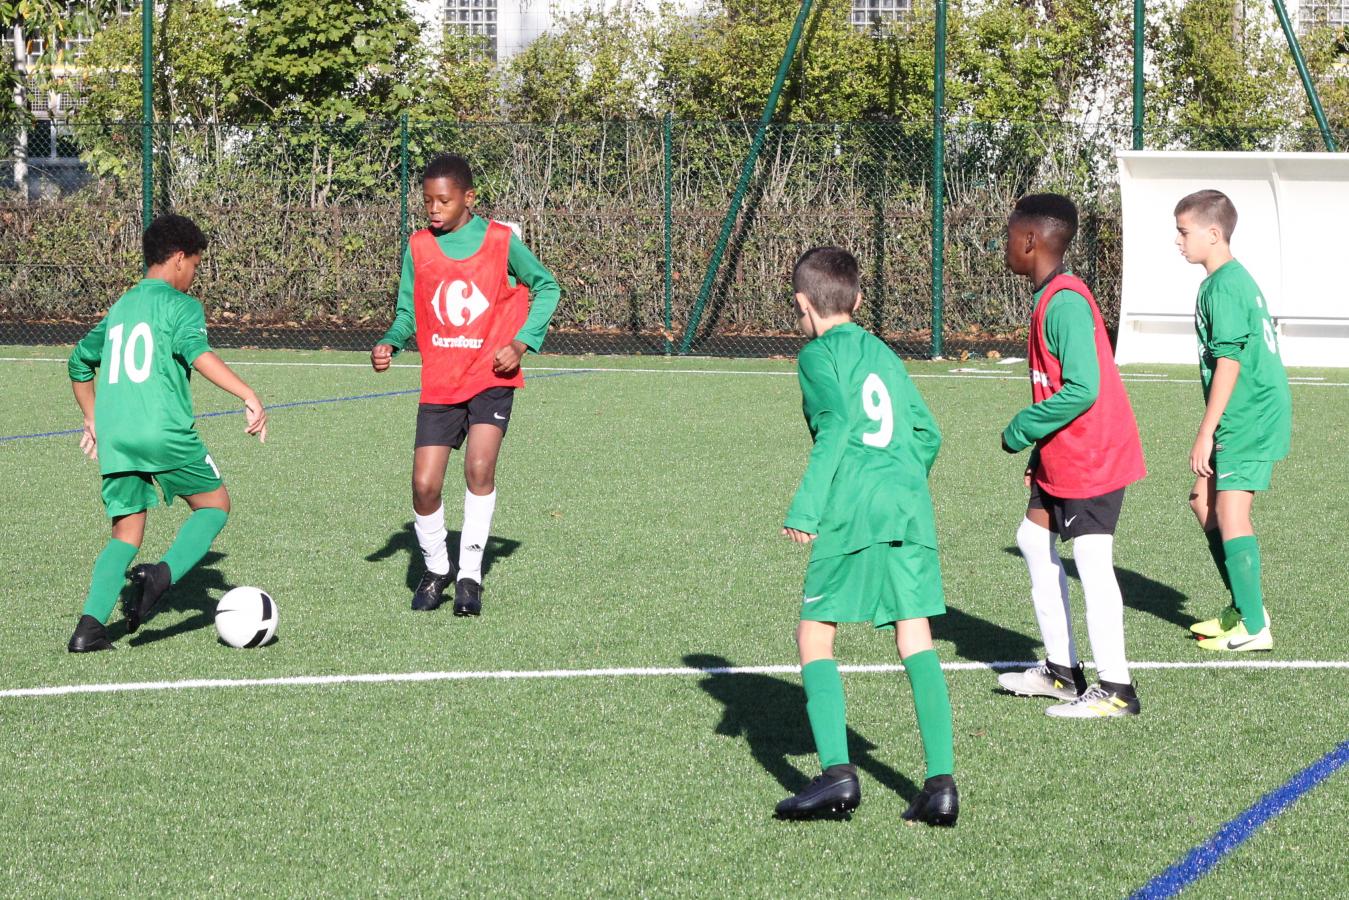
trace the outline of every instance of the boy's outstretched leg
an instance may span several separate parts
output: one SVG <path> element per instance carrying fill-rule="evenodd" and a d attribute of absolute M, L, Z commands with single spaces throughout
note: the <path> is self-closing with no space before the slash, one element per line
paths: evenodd
<path fill-rule="evenodd" d="M 496 503 L 495 470 L 504 433 L 497 425 L 480 423 L 470 425 L 465 456 L 465 475 L 466 487 L 458 573 L 456 582 L 454 612 L 458 616 L 478 616 L 481 611 L 483 557 L 489 536 Z"/>
<path fill-rule="evenodd" d="M 1073 700 L 1086 690 L 1085 677 L 1077 653 L 1071 627 L 1067 577 L 1056 547 L 1058 536 L 1050 527 L 1049 514 L 1042 508 L 1030 508 L 1017 531 L 1017 543 L 1029 571 L 1033 604 L 1046 653 L 1045 662 L 1029 670 L 1004 673 L 997 678 L 1002 689 L 1021 696 L 1045 696 L 1061 700 Z"/>
<path fill-rule="evenodd" d="M 1074 538 L 1074 554 L 1085 597 L 1087 625 L 1098 674 L 1098 684 L 1091 686 L 1076 700 L 1049 707 L 1046 712 L 1049 716 L 1064 718 L 1100 718 L 1138 715 L 1141 707 L 1128 667 L 1125 649 L 1122 595 L 1113 563 L 1113 534 L 1089 533 Z"/>
<path fill-rule="evenodd" d="M 832 623 L 803 620 L 798 627 L 798 640 L 802 661 L 802 681 L 806 696 L 807 714 L 815 741 L 822 771 L 801 792 L 778 803 L 774 814 L 781 818 L 809 818 L 824 815 L 849 815 L 860 803 L 860 785 L 855 768 L 849 760 L 843 687 L 837 664 L 832 657 L 832 645 L 836 626 Z"/>
<path fill-rule="evenodd" d="M 954 763 L 952 714 L 947 686 L 937 653 L 932 645 L 929 623 L 926 618 L 902 620 L 896 623 L 896 638 L 898 650 L 912 689 L 914 706 L 925 758 L 925 780 L 922 788 L 902 816 L 907 824 L 924 823 L 937 826 L 954 826 L 959 815 L 958 791 L 953 777 Z"/>
<path fill-rule="evenodd" d="M 448 445 L 423 445 L 414 450 L 413 481 L 414 530 L 425 561 L 426 570 L 414 593 L 411 603 L 412 610 L 429 611 L 438 608 L 443 601 L 443 592 L 452 580 L 449 561 L 442 495 L 444 476 L 450 452 Z"/>
<path fill-rule="evenodd" d="M 137 565 L 130 573 L 132 583 L 140 586 L 139 597 L 128 598 L 124 608 L 128 633 L 134 633 L 149 618 L 159 601 L 173 583 L 180 581 L 206 554 L 215 538 L 225 526 L 230 508 L 228 491 L 221 485 L 211 491 L 182 497 L 193 511 L 184 523 L 161 561 L 157 563 Z"/>
<path fill-rule="evenodd" d="M 105 626 L 126 579 L 127 571 L 137 552 L 143 536 L 145 512 L 114 518 L 112 536 L 95 562 L 88 591 L 79 622 L 68 644 L 68 651 L 73 653 L 115 649 L 106 635 Z"/>
<path fill-rule="evenodd" d="M 1218 523 L 1215 479 L 1211 475 L 1198 477 L 1190 495 L 1190 505 L 1204 533 L 1211 557 L 1223 583 L 1228 602 L 1217 617 L 1193 623 L 1188 630 L 1200 639 L 1219 636 L 1232 630 L 1241 620 L 1232 595 L 1232 585 L 1228 574 L 1222 533 Z"/>
<path fill-rule="evenodd" d="M 1272 650 L 1273 644 L 1268 615 L 1264 607 L 1261 583 L 1261 563 L 1258 543 L 1251 526 L 1250 513 L 1254 495 L 1248 490 L 1226 490 L 1218 493 L 1218 519 L 1224 539 L 1223 548 L 1234 601 L 1241 617 L 1231 630 L 1201 641 L 1199 645 L 1204 649 L 1239 652 Z"/>

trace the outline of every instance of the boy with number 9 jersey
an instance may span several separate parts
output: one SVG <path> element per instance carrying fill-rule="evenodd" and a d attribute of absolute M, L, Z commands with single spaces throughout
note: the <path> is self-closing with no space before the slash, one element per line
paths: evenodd
<path fill-rule="evenodd" d="M 156 218 L 142 236 L 146 277 L 112 305 L 104 319 L 75 346 L 67 369 L 85 422 L 80 448 L 100 464 L 104 508 L 112 523 L 112 537 L 96 560 L 82 616 L 67 647 L 72 653 L 114 649 L 104 627 L 121 590 L 124 576 L 143 539 L 147 509 L 159 505 L 156 486 L 167 504 L 181 496 L 192 511 L 161 562 L 136 566 L 130 574 L 140 596 L 128 597 L 124 610 L 128 632 L 136 632 L 165 592 L 199 562 L 226 523 L 231 503 L 218 468 L 195 429 L 189 379 L 192 369 L 244 402 L 246 433 L 266 439 L 267 415 L 255 392 L 210 350 L 201 302 L 187 295 L 208 240 L 191 218 L 170 214 Z"/>
<path fill-rule="evenodd" d="M 910 682 L 926 761 L 926 782 L 902 817 L 910 824 L 955 825 L 959 803 L 953 775 L 952 717 L 946 683 L 932 642 L 928 617 L 945 613 L 928 476 L 941 442 L 938 428 L 898 357 L 883 342 L 851 321 L 861 301 L 858 263 L 849 251 L 823 246 L 806 252 L 794 266 L 793 285 L 800 330 L 811 339 L 797 358 L 804 412 L 814 443 L 807 468 L 781 531 L 794 542 L 811 545 L 797 635 L 809 721 L 823 772 L 798 794 L 779 803 L 776 812 L 782 819 L 849 813 L 860 803 L 860 784 L 848 753 L 843 688 L 832 648 L 838 622 L 869 622 L 877 628 L 895 628 L 898 652 Z"/>

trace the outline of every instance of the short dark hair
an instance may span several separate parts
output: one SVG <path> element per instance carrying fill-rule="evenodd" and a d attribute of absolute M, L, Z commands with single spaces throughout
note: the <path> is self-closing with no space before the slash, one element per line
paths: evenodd
<path fill-rule="evenodd" d="M 807 250 L 797 261 L 793 271 L 792 280 L 794 292 L 804 294 L 819 314 L 826 316 L 844 312 L 851 313 L 859 291 L 860 282 L 858 261 L 848 250 L 833 246 L 824 246 Z"/>
<path fill-rule="evenodd" d="M 1213 189 L 1204 189 L 1185 196 L 1176 205 L 1173 215 L 1192 214 L 1203 226 L 1217 225 L 1222 233 L 1224 240 L 1229 241 L 1236 227 L 1238 216 L 1234 204 L 1223 192 Z"/>
<path fill-rule="evenodd" d="M 1073 201 L 1064 195 L 1053 193 L 1026 194 L 1016 202 L 1011 218 L 1023 218 L 1033 220 L 1045 238 L 1054 243 L 1058 251 L 1064 251 L 1077 233 L 1079 222 L 1078 210 Z"/>
<path fill-rule="evenodd" d="M 193 220 L 185 216 L 170 213 L 161 215 L 154 219 L 143 234 L 142 242 L 144 262 L 148 266 L 164 263 L 177 252 L 181 251 L 187 256 L 201 255 L 209 244 L 206 236 Z"/>
<path fill-rule="evenodd" d="M 426 165 L 422 174 L 423 183 L 428 180 L 442 178 L 449 179 L 464 191 L 474 189 L 474 178 L 471 166 L 465 157 L 453 154 L 439 154 L 431 159 Z"/>

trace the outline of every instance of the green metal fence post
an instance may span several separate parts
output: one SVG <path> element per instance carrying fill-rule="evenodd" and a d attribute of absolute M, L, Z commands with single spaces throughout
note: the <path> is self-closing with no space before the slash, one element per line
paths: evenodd
<path fill-rule="evenodd" d="M 1144 38 L 1146 19 L 1145 0 L 1134 0 L 1133 21 L 1133 121 L 1132 150 L 1140 150 L 1144 149 L 1144 119 L 1145 115 L 1144 96 Z"/>
<path fill-rule="evenodd" d="M 152 44 L 153 38 L 153 0 L 143 0 L 142 11 L 142 56 L 141 65 L 142 87 L 142 215 L 143 229 L 148 229 L 153 217 L 153 110 L 152 106 L 153 98 Z"/>
<path fill-rule="evenodd" d="M 399 250 L 400 259 L 408 237 L 408 196 L 410 188 L 409 179 L 409 126 L 408 114 L 405 112 L 400 115 L 400 161 L 399 165 L 400 205 L 400 234 L 401 238 Z"/>
<path fill-rule="evenodd" d="M 667 112 L 663 120 L 662 140 L 664 169 L 663 174 L 663 196 L 664 216 L 663 220 L 664 286 L 664 351 L 668 356 L 673 349 L 672 314 L 673 284 L 672 237 L 672 192 L 673 174 L 672 151 L 672 114 Z"/>
<path fill-rule="evenodd" d="M 930 356 L 937 359 L 942 355 L 943 343 L 944 214 L 944 152 L 945 146 L 944 113 L 945 54 L 947 30 L 947 0 L 938 0 L 936 11 L 936 28 L 934 62 L 933 133 L 932 160 L 932 260 L 931 281 L 932 311 Z"/>
<path fill-rule="evenodd" d="M 804 0 L 796 18 L 748 154 L 745 160 L 733 197 L 723 221 L 722 227 L 697 298 L 691 312 L 678 353 L 686 354 L 690 348 L 711 290 L 741 205 L 748 188 L 754 167 L 764 142 L 768 126 L 773 116 L 805 23 L 812 6 L 812 0 Z"/>
<path fill-rule="evenodd" d="M 1327 150 L 1331 152 L 1337 152 L 1337 145 L 1331 132 L 1314 83 L 1311 77 L 1294 30 L 1291 23 L 1283 0 L 1273 0 L 1276 12 L 1287 41 L 1297 69 Z"/>

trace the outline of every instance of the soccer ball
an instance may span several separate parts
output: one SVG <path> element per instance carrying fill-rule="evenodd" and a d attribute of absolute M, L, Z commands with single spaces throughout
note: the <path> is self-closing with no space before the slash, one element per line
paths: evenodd
<path fill-rule="evenodd" d="M 265 644 L 273 638 L 278 625 L 278 610 L 275 601 L 263 590 L 253 587 L 237 587 L 227 592 L 219 601 L 215 615 L 215 626 L 222 641 L 235 648 L 253 648 Z"/>

